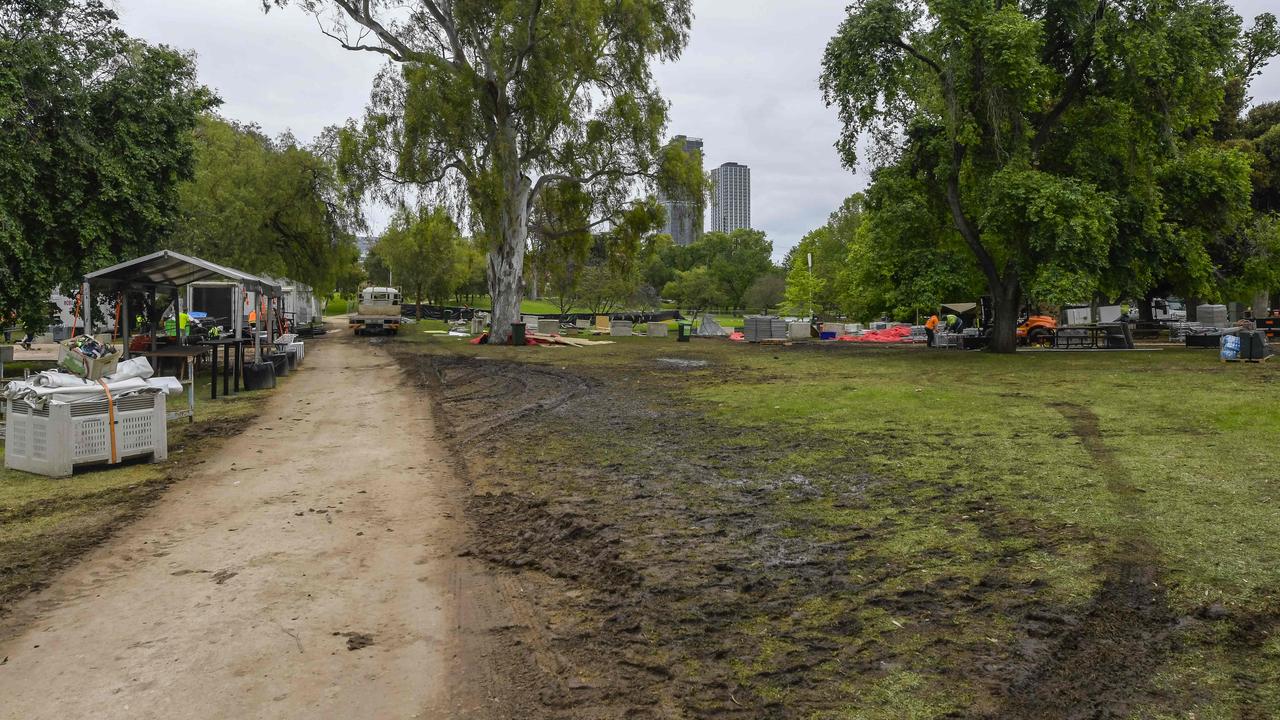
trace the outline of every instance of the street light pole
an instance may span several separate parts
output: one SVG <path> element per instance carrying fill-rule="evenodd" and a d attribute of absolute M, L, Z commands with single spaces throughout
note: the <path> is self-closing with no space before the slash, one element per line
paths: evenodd
<path fill-rule="evenodd" d="M 808 272 L 810 277 L 809 292 L 809 307 L 811 319 L 811 323 L 815 318 L 813 308 L 813 294 L 814 290 L 813 267 L 813 261 L 812 252 L 806 253 L 807 259 Z"/>

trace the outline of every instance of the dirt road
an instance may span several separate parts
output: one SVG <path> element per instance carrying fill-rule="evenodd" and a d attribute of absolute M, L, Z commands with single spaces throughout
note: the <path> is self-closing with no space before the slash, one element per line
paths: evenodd
<path fill-rule="evenodd" d="M 147 516 L 95 551 L 44 591 L 22 602 L 0 627 L 0 718 L 297 718 L 306 717 L 435 718 L 480 715 L 463 706 L 471 700 L 448 689 L 471 638 L 484 636 L 486 626 L 506 622 L 494 608 L 480 562 L 457 557 L 465 536 L 462 520 L 464 492 L 434 434 L 431 405 L 401 386 L 401 372 L 384 351 L 365 340 L 336 336 L 314 344 L 303 371 L 270 397 L 254 425 L 196 466 Z"/>

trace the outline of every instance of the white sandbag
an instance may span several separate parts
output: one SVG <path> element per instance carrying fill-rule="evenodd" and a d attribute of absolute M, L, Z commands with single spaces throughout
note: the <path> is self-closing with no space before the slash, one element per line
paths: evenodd
<path fill-rule="evenodd" d="M 146 357 L 138 356 L 119 363 L 115 372 L 104 378 L 109 383 L 135 378 L 148 379 L 154 376 L 154 370 Z"/>
<path fill-rule="evenodd" d="M 177 377 L 167 376 L 166 377 L 150 378 L 146 380 L 147 385 L 152 388 L 158 389 L 163 391 L 169 395 L 175 395 L 180 394 L 184 391 L 184 387 Z"/>

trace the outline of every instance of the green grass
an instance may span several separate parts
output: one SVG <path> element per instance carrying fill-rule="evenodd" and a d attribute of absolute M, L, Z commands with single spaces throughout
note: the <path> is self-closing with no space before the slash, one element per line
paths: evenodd
<path fill-rule="evenodd" d="M 0 468 L 0 613 L 8 603 L 47 583 L 58 570 L 109 535 L 117 527 L 131 519 L 156 498 L 167 485 L 204 452 L 216 444 L 208 439 L 233 434 L 261 408 L 261 393 L 244 392 L 234 398 L 209 401 L 207 374 L 198 387 L 195 423 L 183 419 L 169 422 L 169 461 L 161 463 L 129 462 L 116 466 L 87 467 L 66 478 L 52 478 Z M 170 410 L 187 407 L 185 396 L 170 396 L 167 401 Z"/>
<path fill-rule="evenodd" d="M 324 312 L 324 316 L 338 316 L 347 314 L 351 311 L 347 299 L 337 295 L 328 299 Z"/>
<path fill-rule="evenodd" d="M 742 617 L 737 631 L 747 638 L 732 661 L 737 679 L 784 706 L 793 691 L 772 679 L 805 634 L 841 646 L 838 657 L 857 659 L 868 647 L 901 658 L 892 672 L 849 677 L 836 665 L 812 670 L 851 699 L 846 709 L 815 718 L 934 718 L 968 710 L 982 691 L 949 670 L 938 648 L 1015 646 L 1017 609 L 1022 598 L 1013 590 L 986 594 L 989 614 L 909 617 L 871 606 L 868 601 L 923 587 L 973 587 L 994 573 L 1017 587 L 1036 587 L 1035 600 L 1079 618 L 1088 613 L 1109 571 L 1133 541 L 1148 545 L 1170 618 L 1186 618 L 1219 603 L 1235 618 L 1259 618 L 1255 645 L 1242 644 L 1224 624 L 1205 623 L 1190 631 L 1163 660 L 1151 681 L 1164 697 L 1133 709 L 1133 717 L 1236 717 L 1260 707 L 1280 715 L 1280 685 L 1254 682 L 1280 676 L 1280 642 L 1275 636 L 1280 600 L 1280 486 L 1276 480 L 1276 448 L 1280 448 L 1280 366 L 1218 363 L 1216 353 L 1179 350 L 1139 353 L 1026 353 L 1010 356 L 897 348 L 752 346 L 704 339 L 680 345 L 672 339 L 621 338 L 613 345 L 575 350 L 468 346 L 428 340 L 438 350 L 574 368 L 639 388 L 672 386 L 688 410 L 710 419 L 718 431 L 702 440 L 740 458 L 718 471 L 733 480 L 755 462 L 750 448 L 793 447 L 768 461 L 770 477 L 806 476 L 823 492 L 814 496 L 762 495 L 753 512 L 776 519 L 775 535 L 817 547 L 857 536 L 847 568 L 865 595 L 815 595 L 789 614 Z M 577 446 L 594 447 L 593 470 L 628 463 L 626 451 L 614 452 L 605 428 L 601 437 L 574 435 Z M 706 359 L 709 369 L 682 373 L 658 368 L 656 358 Z M 849 638 L 827 629 L 840 614 L 857 618 L 858 635 Z M 522 480 L 535 493 L 571 492 L 536 477 Z M 695 506 L 711 492 L 697 485 L 681 490 Z M 839 500 L 864 481 L 872 484 L 854 504 Z M 1097 439 L 1082 422 L 1096 417 Z"/>

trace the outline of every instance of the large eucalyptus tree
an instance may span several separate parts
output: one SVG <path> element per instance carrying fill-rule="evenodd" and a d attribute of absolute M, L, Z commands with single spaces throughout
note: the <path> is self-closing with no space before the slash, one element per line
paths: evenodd
<path fill-rule="evenodd" d="M 316 16 L 322 30 L 350 51 L 379 53 L 391 60 L 377 78 L 364 122 L 346 127 L 343 148 L 355 180 L 370 188 L 447 193 L 469 212 L 472 228 L 489 238 L 488 276 L 493 303 L 493 341 L 506 341 L 512 321 L 518 321 L 530 221 L 538 198 L 550 188 L 567 182 L 581 187 L 593 200 L 592 226 L 615 220 L 632 199 L 637 180 L 658 177 L 664 151 L 659 141 L 667 122 L 667 106 L 653 82 L 652 61 L 677 59 L 686 44 L 692 16 L 690 0 L 263 0 L 266 6 L 296 4 Z"/>

